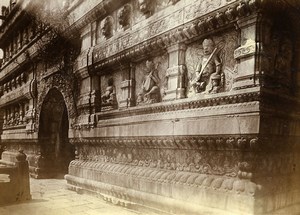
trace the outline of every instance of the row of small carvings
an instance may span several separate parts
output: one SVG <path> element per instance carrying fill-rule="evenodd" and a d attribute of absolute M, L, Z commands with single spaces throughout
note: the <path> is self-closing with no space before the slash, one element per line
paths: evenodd
<path fill-rule="evenodd" d="M 127 177 L 133 179 L 145 180 L 154 183 L 174 185 L 184 185 L 202 188 L 210 188 L 216 190 L 220 190 L 228 192 L 232 191 L 241 194 L 254 196 L 262 187 L 248 180 L 231 177 L 216 176 L 204 174 L 186 172 L 182 171 L 176 171 L 148 168 L 136 166 L 135 167 L 131 166 L 107 163 L 103 164 L 95 162 L 75 161 L 70 162 L 69 170 L 69 174 L 90 179 L 108 183 L 115 183 L 115 185 L 121 186 L 125 183 L 130 183 L 125 185 L 127 187 L 133 187 L 134 185 L 133 180 L 112 180 L 111 177 L 120 178 L 122 174 L 122 178 Z"/>
<path fill-rule="evenodd" d="M 136 148 L 134 147 L 130 148 L 118 147 L 120 148 L 106 147 L 101 147 L 83 146 L 81 147 L 76 147 L 76 159 L 87 161 L 95 161 L 103 163 L 107 163 L 124 164 L 134 166 L 141 166 L 161 169 L 185 171 L 209 174 L 224 175 L 233 177 L 237 175 L 240 151 L 218 151 L 214 150 L 206 151 L 192 150 L 180 149 L 182 150 L 174 149 L 158 149 Z"/>
<path fill-rule="evenodd" d="M 78 145 L 85 144 L 101 144 L 101 146 L 114 147 L 131 147 L 154 148 L 169 148 L 192 149 L 199 149 L 199 147 L 205 149 L 205 148 L 210 149 L 210 148 L 217 149 L 222 149 L 229 148 L 227 149 L 242 148 L 257 148 L 259 144 L 258 137 L 246 137 L 248 136 L 236 137 L 231 136 L 225 137 L 216 136 L 200 137 L 179 137 L 181 136 L 175 138 L 171 137 L 166 137 L 150 138 L 144 137 L 121 138 L 123 137 L 117 138 L 106 139 L 100 138 L 76 138 L 70 139 L 70 143 Z"/>
<path fill-rule="evenodd" d="M 249 0 L 247 1 L 241 1 L 237 6 L 231 7 L 227 10 L 223 12 L 218 12 L 214 17 L 210 16 L 204 21 L 199 24 L 199 28 L 201 28 L 205 25 L 211 26 L 218 25 L 222 25 L 225 23 L 234 19 L 236 15 L 243 16 L 249 11 L 254 10 L 258 5 L 257 0 Z M 131 24 L 133 9 L 133 5 L 129 4 L 125 4 L 117 13 L 118 21 L 121 27 L 126 29 Z M 153 1 L 149 0 L 138 0 L 138 8 L 142 14 L 146 15 L 146 18 L 150 16 L 154 13 L 156 5 Z M 113 36 L 114 27 L 114 23 L 113 16 L 107 16 L 104 20 L 101 28 L 103 36 L 107 39 Z M 167 4 L 176 4 L 179 0 L 169 0 Z"/>
<path fill-rule="evenodd" d="M 214 13 L 192 22 L 186 24 L 185 27 L 180 27 L 176 26 L 176 21 L 172 19 L 170 21 L 166 16 L 144 28 L 133 31 L 128 35 L 109 42 L 107 43 L 99 44 L 94 51 L 95 58 L 93 62 L 97 62 L 96 68 L 100 68 L 106 64 L 117 62 L 122 58 L 133 58 L 136 53 L 138 57 L 143 49 L 147 52 L 150 50 L 156 51 L 162 47 L 166 47 L 177 42 L 181 42 L 191 39 L 220 27 L 236 21 L 239 17 L 243 17 L 255 12 L 259 5 L 258 0 L 248 0 L 246 1 L 239 1 L 239 4 L 233 4 L 226 8 L 222 8 L 218 11 L 215 10 Z M 211 8 L 218 8 L 214 3 L 206 1 L 200 1 L 194 5 L 190 5 L 190 10 L 184 11 L 187 16 L 192 16 L 185 19 L 190 20 L 192 18 L 196 18 L 200 7 L 206 7 L 206 4 L 210 4 Z M 154 41 L 146 40 L 155 36 L 156 34 L 158 39 L 157 41 L 153 40 Z M 180 14 L 175 14 L 176 19 L 182 15 Z M 182 23 L 185 20 L 181 20 L 178 22 Z M 165 35 L 161 33 L 168 31 Z M 123 52 L 126 48 L 127 52 Z M 147 38 L 144 37 L 148 34 Z M 130 47 L 132 49 L 128 51 Z M 139 44 L 139 46 L 134 46 Z"/>
<path fill-rule="evenodd" d="M 7 63 L 10 59 L 14 57 L 18 52 L 22 50 L 22 48 L 35 38 L 38 34 L 38 28 L 37 24 L 33 20 L 32 22 L 24 27 L 18 29 L 13 31 L 13 35 L 9 36 L 10 40 L 7 42 L 5 47 L 3 47 L 4 56 L 3 60 L 3 64 Z"/>
<path fill-rule="evenodd" d="M 10 107 L 6 108 L 3 117 L 3 128 L 9 127 L 12 126 L 22 125 L 26 123 L 25 103 L 20 103 L 20 104 Z"/>
<path fill-rule="evenodd" d="M 124 29 L 128 28 L 131 24 L 132 17 L 133 13 L 133 5 L 131 4 L 126 4 L 118 11 L 117 16 L 119 25 Z M 113 16 L 108 16 L 104 19 L 101 30 L 103 35 L 107 39 L 113 36 L 114 28 L 114 21 Z M 155 5 L 153 1 L 149 0 L 138 0 L 138 8 L 142 14 L 148 17 L 153 14 Z M 169 3 L 174 4 L 181 0 L 170 0 Z"/>
<path fill-rule="evenodd" d="M 2 96 L 6 91 L 6 93 L 15 89 L 19 87 L 20 86 L 22 86 L 25 82 L 26 84 L 26 74 L 24 73 L 22 73 L 16 77 L 13 78 L 9 81 L 8 81 L 2 85 L 0 87 L 0 96 Z"/>
<path fill-rule="evenodd" d="M 170 137 L 155 137 L 151 138 L 147 137 L 130 137 L 132 138 L 121 137 L 117 139 L 113 138 L 109 139 L 97 138 L 74 138 L 70 139 L 71 143 L 77 146 L 86 145 L 106 147 L 119 147 L 152 148 L 191 149 L 206 150 L 224 150 L 228 149 L 253 150 L 261 150 L 263 151 L 268 150 L 277 151 L 291 150 L 294 148 L 297 141 L 295 138 L 282 136 L 272 136 L 260 137 L 262 138 L 248 136 L 236 137 L 230 136 L 226 137 L 215 136 L 201 137 L 185 137 L 177 136 L 176 138 Z"/>

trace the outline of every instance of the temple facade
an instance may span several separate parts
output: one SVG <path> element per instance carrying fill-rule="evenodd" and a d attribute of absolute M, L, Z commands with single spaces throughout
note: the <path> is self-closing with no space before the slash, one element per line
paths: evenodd
<path fill-rule="evenodd" d="M 299 15 L 300 3 L 296 0 L 151 0 L 85 0 L 53 1 L 47 4 L 32 0 L 13 1 L 1 10 L 0 47 L 4 52 L 0 72 L 1 143 L 2 161 L 9 165 L 14 165 L 18 151 L 21 147 L 27 155 L 31 177 L 49 178 L 64 174 L 70 189 L 97 195 L 116 204 L 131 207 L 137 205 L 158 211 L 176 214 L 294 214 L 299 213 L 300 191 L 300 93 L 300 30 Z"/>

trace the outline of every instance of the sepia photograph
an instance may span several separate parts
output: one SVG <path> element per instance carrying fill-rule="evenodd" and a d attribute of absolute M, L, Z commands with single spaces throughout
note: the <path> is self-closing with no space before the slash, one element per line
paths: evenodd
<path fill-rule="evenodd" d="M 0 215 L 300 215 L 300 0 L 0 0 Z"/>

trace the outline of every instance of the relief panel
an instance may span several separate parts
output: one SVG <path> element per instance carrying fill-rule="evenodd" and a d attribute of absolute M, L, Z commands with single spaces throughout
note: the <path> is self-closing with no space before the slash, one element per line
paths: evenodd
<path fill-rule="evenodd" d="M 164 90 L 166 82 L 166 71 L 168 67 L 168 55 L 164 53 L 164 55 L 138 63 L 136 66 L 136 82 L 137 104 L 143 104 L 156 103 L 161 101 L 164 94 Z"/>
<path fill-rule="evenodd" d="M 101 111 L 109 110 L 118 108 L 118 104 L 122 99 L 121 83 L 122 81 L 122 73 L 120 72 L 114 72 L 114 74 L 106 74 L 101 76 L 100 79 L 101 87 L 100 85 L 101 95 Z"/>
<path fill-rule="evenodd" d="M 134 148 L 120 147 L 120 148 L 104 146 L 104 147 L 93 145 L 86 146 L 82 145 L 77 147 L 77 151 L 79 155 L 78 159 L 83 160 L 98 161 L 106 163 L 126 164 L 129 165 L 169 170 L 173 170 L 206 174 L 225 175 L 229 177 L 236 177 L 238 172 L 239 156 L 239 151 L 213 151 L 191 150 L 144 148 L 138 147 L 139 143 L 137 140 Z"/>
<path fill-rule="evenodd" d="M 189 45 L 186 52 L 186 64 L 188 72 L 188 98 L 195 94 L 192 90 L 196 91 L 196 94 L 200 93 L 204 94 L 215 93 L 219 92 L 230 91 L 232 86 L 233 80 L 236 74 L 236 61 L 234 58 L 234 51 L 238 44 L 238 36 L 236 32 L 232 32 L 225 34 L 221 37 L 217 37 L 207 38 L 203 40 L 199 40 Z M 200 77 L 199 74 L 205 74 L 205 70 L 210 70 L 210 77 L 206 77 L 203 75 L 198 81 L 199 88 L 192 86 L 197 80 L 197 75 Z M 209 49 L 206 55 L 203 46 L 206 46 L 206 43 L 214 43 L 214 45 L 211 45 L 210 52 Z M 218 81 L 218 87 L 214 88 L 214 84 Z M 199 70 L 198 75 L 195 71 Z M 203 68 L 203 71 L 200 70 Z"/>

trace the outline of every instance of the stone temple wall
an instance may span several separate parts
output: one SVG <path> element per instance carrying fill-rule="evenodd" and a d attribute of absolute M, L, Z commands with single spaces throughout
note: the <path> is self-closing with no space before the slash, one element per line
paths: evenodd
<path fill-rule="evenodd" d="M 74 159 L 70 162 L 68 173 L 65 177 L 70 189 L 92 193 L 114 203 L 131 207 L 138 205 L 176 214 L 272 214 L 276 212 L 295 214 L 299 200 L 299 136 L 300 132 L 298 83 L 299 79 L 299 28 L 296 11 L 293 6 L 298 2 L 249 0 L 245 1 L 231 0 L 198 1 L 188 0 L 131 0 L 126 1 L 108 0 L 104 1 L 74 1 L 67 7 L 70 24 L 67 36 L 76 33 L 80 35 L 80 52 L 72 65 L 61 70 L 45 69 L 38 63 L 38 73 L 30 75 L 28 79 L 33 80 L 36 88 L 36 96 L 28 97 L 28 117 L 21 130 L 9 123 L 2 134 L 6 147 L 2 159 L 13 162 L 17 147 L 23 147 L 31 153 L 28 157 L 33 177 L 47 177 L 47 172 L 53 171 L 49 151 L 53 145 L 41 142 L 42 138 L 40 130 L 45 122 L 44 108 L 54 88 L 62 95 L 55 102 L 66 108 L 69 122 L 68 141 L 74 146 Z M 10 93 L 5 91 L 3 95 L 7 102 L 0 103 L 0 107 L 6 109 L 6 121 L 10 116 Z"/>

